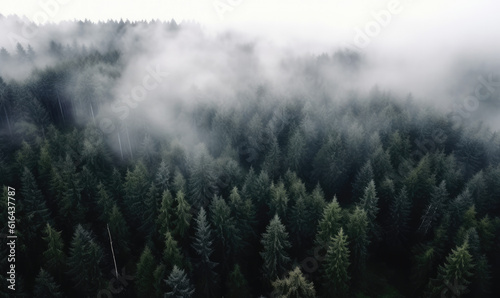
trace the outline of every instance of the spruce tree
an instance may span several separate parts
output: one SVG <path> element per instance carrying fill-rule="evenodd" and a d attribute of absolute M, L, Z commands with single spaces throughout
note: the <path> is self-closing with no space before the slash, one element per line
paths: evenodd
<path fill-rule="evenodd" d="M 375 184 L 373 180 L 371 180 L 366 187 L 364 191 L 364 195 L 360 201 L 360 207 L 365 210 L 367 216 L 368 222 L 368 231 L 370 239 L 377 239 L 379 235 L 379 227 L 376 221 L 379 209 L 378 206 L 378 199 L 377 194 L 375 188 Z"/>
<path fill-rule="evenodd" d="M 273 297 L 285 298 L 312 298 L 316 297 L 316 292 L 313 283 L 307 280 L 301 272 L 299 267 L 295 267 L 295 269 L 289 272 L 288 276 L 282 279 L 278 279 L 272 283 L 273 287 Z"/>
<path fill-rule="evenodd" d="M 200 210 L 196 219 L 195 236 L 192 246 L 196 253 L 199 259 L 197 263 L 196 273 L 197 273 L 198 286 L 197 287 L 205 297 L 214 297 L 217 289 L 217 275 L 214 268 L 218 265 L 210 259 L 213 252 L 213 246 L 212 229 L 206 217 L 206 213 L 203 207 Z"/>
<path fill-rule="evenodd" d="M 113 204 L 109 217 L 109 229 L 114 245 L 114 249 L 118 259 L 125 261 L 130 253 L 130 234 L 129 230 L 128 225 L 122 213 L 116 203 Z"/>
<path fill-rule="evenodd" d="M 264 261 L 263 268 L 264 276 L 269 280 L 274 280 L 286 272 L 286 269 L 290 261 L 287 251 L 290 247 L 290 244 L 288 240 L 288 234 L 277 213 L 270 222 L 262 236 L 261 242 L 264 248 L 264 250 L 260 253 Z"/>
<path fill-rule="evenodd" d="M 53 277 L 48 272 L 41 268 L 35 280 L 35 285 L 33 293 L 33 297 L 37 298 L 41 298 L 50 297 L 55 298 L 62 297 L 62 294 L 60 290 L 60 286 L 55 282 Z"/>
<path fill-rule="evenodd" d="M 390 210 L 387 228 L 387 236 L 388 242 L 392 244 L 393 247 L 399 247 L 406 242 L 409 230 L 409 222 L 411 210 L 411 203 L 409 200 L 405 187 L 404 186 L 396 197 L 393 200 L 390 206 Z"/>
<path fill-rule="evenodd" d="M 36 244 L 35 240 L 47 223 L 51 222 L 50 212 L 46 205 L 46 203 L 42 193 L 38 188 L 37 184 L 34 177 L 29 170 L 25 166 L 21 181 L 22 185 L 21 192 L 23 199 L 21 202 L 25 214 L 24 216 L 25 220 L 22 222 L 23 234 L 26 239 L 29 243 Z"/>
<path fill-rule="evenodd" d="M 168 231 L 174 229 L 173 221 L 174 217 L 174 200 L 169 190 L 165 190 L 162 195 L 161 205 L 158 214 L 156 221 L 156 224 L 159 234 L 163 236 Z"/>
<path fill-rule="evenodd" d="M 281 218 L 283 218 L 285 222 L 287 218 L 288 206 L 289 198 L 284 186 L 283 182 L 280 182 L 276 185 L 271 182 L 270 193 L 271 197 L 269 203 L 270 215 L 277 214 Z"/>
<path fill-rule="evenodd" d="M 472 278 L 472 271 L 474 267 L 473 258 L 469 252 L 469 246 L 466 240 L 462 246 L 458 246 L 454 249 L 451 252 L 446 258 L 445 264 L 439 267 L 437 280 L 432 281 L 430 284 L 430 289 L 431 293 L 438 293 L 446 295 L 451 291 L 450 295 L 460 296 L 468 292 L 468 286 Z"/>
<path fill-rule="evenodd" d="M 61 277 L 61 272 L 65 271 L 66 260 L 66 256 L 64 250 L 64 245 L 63 241 L 61 237 L 61 232 L 57 231 L 51 227 L 51 225 L 47 223 L 44 232 L 43 240 L 45 241 L 47 248 L 43 253 L 44 267 L 47 268 L 47 271 L 60 280 L 62 276 Z"/>
<path fill-rule="evenodd" d="M 241 234 L 242 245 L 250 241 L 250 237 L 254 234 L 253 227 L 255 223 L 255 207 L 253 203 L 252 199 L 248 198 L 244 200 L 240 195 L 237 188 L 235 186 L 231 191 L 228 204 L 231 210 L 231 213 L 236 222 L 236 226 Z"/>
<path fill-rule="evenodd" d="M 349 260 L 350 254 L 348 246 L 347 236 L 343 234 L 343 230 L 341 227 L 337 234 L 329 244 L 325 260 L 326 269 L 325 270 L 328 289 L 332 289 L 335 297 L 348 297 L 349 292 L 349 288 L 348 284 L 350 279 L 348 268 L 350 264 Z"/>
<path fill-rule="evenodd" d="M 135 277 L 135 285 L 137 297 L 153 297 L 155 291 L 154 284 L 154 276 L 155 264 L 156 262 L 151 252 L 150 248 L 146 245 L 143 251 L 137 264 L 136 272 Z"/>
<path fill-rule="evenodd" d="M 324 211 L 322 219 L 319 222 L 318 228 L 318 232 L 316 238 L 316 245 L 324 246 L 327 247 L 333 237 L 337 235 L 338 231 L 341 227 L 342 214 L 342 210 L 335 196 L 334 199 L 326 207 Z"/>
<path fill-rule="evenodd" d="M 190 281 L 183 270 L 179 268 L 175 265 L 167 280 L 165 281 L 170 291 L 165 294 L 165 297 L 180 298 L 191 298 L 196 289 L 191 285 Z"/>
<path fill-rule="evenodd" d="M 367 161 L 364 166 L 360 169 L 356 176 L 353 184 L 352 185 L 352 195 L 353 201 L 358 201 L 356 200 L 361 199 L 364 194 L 365 189 L 374 177 L 372 166 L 370 161 Z"/>
<path fill-rule="evenodd" d="M 185 198 L 183 191 L 178 191 L 175 199 L 176 207 L 176 217 L 174 221 L 175 223 L 175 228 L 174 233 L 180 237 L 180 238 L 184 238 L 189 228 L 192 216 L 191 213 L 191 207 Z"/>
<path fill-rule="evenodd" d="M 70 251 L 67 264 L 68 269 L 68 273 L 73 282 L 74 288 L 85 295 L 94 295 L 99 290 L 102 273 L 100 267 L 103 256 L 102 249 L 94 239 L 89 232 L 84 229 L 80 224 L 76 228 L 71 242 Z"/>
<path fill-rule="evenodd" d="M 226 289 L 227 287 L 227 292 L 225 297 L 232 298 L 248 298 L 252 297 L 250 291 L 247 281 L 242 273 L 238 264 L 236 264 L 230 274 L 227 282 Z"/>
<path fill-rule="evenodd" d="M 131 219 L 130 222 L 133 228 L 139 228 L 144 222 L 142 221 L 148 209 L 148 199 L 147 195 L 149 186 L 147 170 L 143 163 L 140 162 L 135 165 L 134 171 L 127 171 L 124 184 L 124 206 L 126 207 L 125 211 L 126 217 Z"/>
<path fill-rule="evenodd" d="M 349 251 L 351 252 L 352 268 L 351 266 L 353 281 L 356 284 L 362 281 L 362 273 L 364 272 L 368 253 L 367 249 L 369 244 L 368 231 L 368 219 L 366 211 L 358 206 L 350 216 L 346 228 L 348 236 L 350 240 Z"/>
<path fill-rule="evenodd" d="M 171 233 L 168 230 L 165 234 L 165 247 L 163 253 L 163 260 L 166 265 L 165 264 L 165 268 L 168 272 L 169 271 L 176 265 L 179 267 L 183 266 L 182 265 L 182 256 L 180 251 L 178 247 L 177 241 L 173 238 Z"/>

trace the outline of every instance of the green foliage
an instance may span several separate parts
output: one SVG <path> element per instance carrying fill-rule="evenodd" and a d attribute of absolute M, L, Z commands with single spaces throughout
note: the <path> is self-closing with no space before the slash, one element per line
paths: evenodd
<path fill-rule="evenodd" d="M 331 241 L 328 247 L 325 262 L 326 269 L 325 269 L 327 284 L 327 288 L 332 289 L 336 296 L 337 297 L 348 297 L 349 290 L 349 286 L 348 286 L 350 278 L 348 268 L 350 264 L 349 260 L 350 254 L 348 247 L 347 236 L 343 234 L 343 230 L 341 227 L 337 234 Z"/>
<path fill-rule="evenodd" d="M 155 284 L 154 274 L 156 261 L 153 256 L 149 247 L 146 245 L 143 251 L 137 264 L 135 278 L 136 289 L 136 293 L 138 297 L 153 297 L 155 290 L 154 286 Z"/>
<path fill-rule="evenodd" d="M 372 166 L 370 161 L 367 161 L 357 174 L 355 178 L 354 182 L 352 186 L 353 200 L 355 201 L 359 199 L 361 199 L 364 194 L 365 190 L 368 185 L 374 178 L 374 176 Z"/>
<path fill-rule="evenodd" d="M 390 206 L 390 211 L 387 228 L 388 231 L 387 236 L 388 241 L 395 247 L 399 247 L 405 243 L 408 239 L 409 225 L 411 210 L 411 202 L 408 197 L 405 187 L 403 187 L 397 196 L 395 196 Z"/>
<path fill-rule="evenodd" d="M 174 233 L 180 237 L 184 237 L 187 232 L 189 228 L 192 216 L 190 212 L 192 208 L 186 200 L 183 192 L 179 190 L 175 198 L 176 208 L 176 217 L 174 221 L 175 227 Z"/>
<path fill-rule="evenodd" d="M 269 207 L 270 211 L 269 213 L 272 217 L 272 215 L 277 214 L 281 218 L 287 219 L 288 206 L 289 198 L 284 186 L 283 182 L 280 182 L 276 185 L 271 182 L 270 191 L 270 198 Z"/>
<path fill-rule="evenodd" d="M 233 269 L 229 275 L 229 278 L 227 282 L 227 292 L 226 297 L 231 298 L 248 298 L 252 297 L 247 281 L 242 273 L 238 264 L 236 264 Z"/>
<path fill-rule="evenodd" d="M 103 257 L 103 253 L 101 248 L 88 231 L 84 229 L 81 225 L 78 225 L 75 230 L 71 243 L 69 255 L 67 263 L 68 270 L 68 274 L 72 281 L 75 289 L 86 295 L 93 295 L 100 289 L 102 274 L 100 267 Z"/>
<path fill-rule="evenodd" d="M 55 276 L 59 276 L 60 278 L 60 273 L 65 271 L 66 261 L 66 256 L 64 250 L 64 243 L 61 237 L 61 233 L 52 228 L 50 224 L 47 223 L 44 231 L 44 235 L 43 239 L 47 245 L 47 249 L 43 252 L 44 266 L 48 272 Z"/>
<path fill-rule="evenodd" d="M 273 280 L 285 273 L 290 260 L 287 251 L 290 247 L 290 244 L 288 240 L 288 234 L 278 215 L 275 215 L 267 227 L 265 233 L 262 234 L 261 244 L 263 245 L 264 249 L 260 254 L 264 261 L 263 268 L 264 275 L 270 280 Z"/>
<path fill-rule="evenodd" d="M 377 194 L 375 188 L 375 184 L 372 179 L 368 184 L 365 189 L 364 194 L 359 203 L 360 208 L 364 209 L 366 213 L 368 221 L 368 228 L 369 234 L 371 239 L 377 239 L 379 235 L 379 227 L 376 221 L 377 216 L 379 211 L 378 204 L 378 199 Z"/>
<path fill-rule="evenodd" d="M 439 267 L 439 270 L 436 285 L 431 284 L 430 289 L 431 293 L 438 293 L 442 294 L 452 290 L 452 295 L 456 295 L 460 296 L 468 292 L 467 286 L 469 285 L 474 265 L 472 257 L 468 250 L 468 242 L 466 241 L 463 245 L 451 251 L 451 253 L 446 257 L 446 261 L 444 265 Z"/>
<path fill-rule="evenodd" d="M 335 196 L 334 198 L 326 207 L 323 213 L 323 217 L 319 222 L 318 228 L 318 232 L 316 238 L 316 245 L 324 245 L 328 246 L 330 242 L 331 238 L 337 235 L 338 232 L 341 227 L 342 214 L 342 210 Z"/>
<path fill-rule="evenodd" d="M 165 267 L 167 271 L 169 271 L 176 265 L 179 267 L 183 266 L 182 265 L 182 256 L 180 251 L 178 247 L 177 241 L 173 238 L 171 233 L 170 232 L 166 232 L 165 237 L 165 247 L 163 253 L 163 260 L 166 265 Z"/>
<path fill-rule="evenodd" d="M 214 270 L 217 264 L 210 259 L 213 252 L 213 246 L 212 229 L 206 217 L 206 213 L 203 207 L 200 210 L 196 219 L 196 228 L 195 237 L 193 241 L 192 246 L 196 253 L 199 259 L 197 263 L 197 267 L 198 283 L 197 288 L 202 292 L 205 297 L 210 297 L 214 296 L 217 288 L 217 278 L 218 276 Z"/>
<path fill-rule="evenodd" d="M 53 277 L 48 272 L 41 268 L 38 275 L 35 280 L 35 289 L 34 287 L 33 297 L 39 298 L 50 297 L 57 298 L 62 297 L 62 293 L 60 291 L 60 286 L 55 282 Z"/>
<path fill-rule="evenodd" d="M 306 280 L 301 271 L 299 267 L 295 267 L 295 269 L 289 272 L 288 277 L 282 279 L 278 279 L 272 283 L 274 289 L 273 292 L 273 297 L 278 297 L 283 298 L 287 297 L 296 298 L 312 298 L 316 297 L 316 292 L 314 286 L 312 282 Z"/>
<path fill-rule="evenodd" d="M 165 281 L 170 291 L 165 294 L 165 297 L 186 298 L 191 298 L 195 290 L 191 284 L 184 271 L 184 270 L 180 269 L 175 265 L 167 280 Z"/>
<path fill-rule="evenodd" d="M 355 283 L 360 282 L 364 269 L 365 269 L 368 252 L 369 239 L 368 234 L 369 220 L 366 211 L 358 206 L 357 206 L 354 211 L 350 216 L 346 228 L 347 234 L 350 240 L 349 246 L 349 250 L 352 254 L 351 255 L 352 272 L 351 276 L 353 277 Z"/>

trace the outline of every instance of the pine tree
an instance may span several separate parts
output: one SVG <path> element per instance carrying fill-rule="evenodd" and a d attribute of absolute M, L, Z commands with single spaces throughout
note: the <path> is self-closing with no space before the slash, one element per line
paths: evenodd
<path fill-rule="evenodd" d="M 316 245 L 324 246 L 328 246 L 331 240 L 338 232 L 341 227 L 342 214 L 342 210 L 338 202 L 336 197 L 327 205 L 324 211 L 322 219 L 319 222 L 318 228 L 318 232 L 316 238 Z"/>
<path fill-rule="evenodd" d="M 353 201 L 355 201 L 362 198 L 365 189 L 368 185 L 374 178 L 374 176 L 372 166 L 370 161 L 367 161 L 364 166 L 360 169 L 356 176 L 353 184 L 352 185 Z"/>
<path fill-rule="evenodd" d="M 155 261 L 150 249 L 147 245 L 143 251 L 137 264 L 135 279 L 136 291 L 137 297 L 153 297 L 155 292 L 154 285 L 154 279 Z"/>
<path fill-rule="evenodd" d="M 239 246 L 241 243 L 241 231 L 237 227 L 235 219 L 231 214 L 231 209 L 221 197 L 215 196 L 210 206 L 211 222 L 214 229 L 216 241 L 222 252 L 223 256 L 223 264 L 226 265 L 227 257 L 232 256 L 239 250 Z"/>
<path fill-rule="evenodd" d="M 308 234 L 312 237 L 316 235 L 317 233 L 318 222 L 322 217 L 327 204 L 325 200 L 325 196 L 323 191 L 321 187 L 318 183 L 310 195 L 305 201 L 306 206 L 306 210 L 308 215 L 307 220 L 308 218 L 307 228 L 308 226 Z"/>
<path fill-rule="evenodd" d="M 175 228 L 174 233 L 180 237 L 183 239 L 189 228 L 192 216 L 190 212 L 191 211 L 191 207 L 185 199 L 184 193 L 180 190 L 177 194 L 175 199 L 176 203 L 176 209 Z"/>
<path fill-rule="evenodd" d="M 273 297 L 285 298 L 312 298 L 316 297 L 316 292 L 314 288 L 314 284 L 311 282 L 306 280 L 299 267 L 295 267 L 294 271 L 290 271 L 287 278 L 282 279 L 278 279 L 272 283 L 273 287 Z"/>
<path fill-rule="evenodd" d="M 155 220 L 157 216 L 157 211 L 160 207 L 159 200 L 159 195 L 158 190 L 154 183 L 152 182 L 148 191 L 144 202 L 141 223 L 139 227 L 139 230 L 142 234 L 147 235 L 148 240 L 154 233 L 154 229 L 156 228 L 155 224 Z"/>
<path fill-rule="evenodd" d="M 231 213 L 236 222 L 236 226 L 241 234 L 241 239 L 244 243 L 250 241 L 250 237 L 254 235 L 253 227 L 255 220 L 255 206 L 250 198 L 243 200 L 239 194 L 238 190 L 235 186 L 231 191 L 228 204 L 231 209 Z"/>
<path fill-rule="evenodd" d="M 33 297 L 40 298 L 50 297 L 57 298 L 62 296 L 59 285 L 55 282 L 53 277 L 48 272 L 41 268 L 38 275 L 35 280 L 35 285 L 33 293 Z"/>
<path fill-rule="evenodd" d="M 426 209 L 425 208 L 424 213 L 422 216 L 421 223 L 418 229 L 425 235 L 432 228 L 441 217 L 441 216 L 445 209 L 445 205 L 448 200 L 448 193 L 446 189 L 446 182 L 443 180 L 438 187 L 434 187 L 431 193 L 431 197 L 430 202 Z"/>
<path fill-rule="evenodd" d="M 167 280 L 165 281 L 170 290 L 170 291 L 165 294 L 165 297 L 180 298 L 191 298 L 195 290 L 191 284 L 184 271 L 184 270 L 180 269 L 175 265 Z"/>
<path fill-rule="evenodd" d="M 97 244 L 89 232 L 84 229 L 81 225 L 78 225 L 75 230 L 71 244 L 67 265 L 69 269 L 68 273 L 74 284 L 75 289 L 86 295 L 94 295 L 99 289 L 102 273 L 100 269 L 100 266 L 103 256 L 101 247 Z"/>
<path fill-rule="evenodd" d="M 264 157 L 264 160 L 262 164 L 262 169 L 266 171 L 271 177 L 275 177 L 279 174 L 281 167 L 281 151 L 276 136 L 272 135 L 269 143 L 267 152 Z"/>
<path fill-rule="evenodd" d="M 169 188 L 170 182 L 170 172 L 169 168 L 167 164 L 164 160 L 162 160 L 157 171 L 155 178 L 155 184 L 159 191 L 163 193 L 165 191 Z"/>
<path fill-rule="evenodd" d="M 236 264 L 230 274 L 227 283 L 226 287 L 227 289 L 227 293 L 225 297 L 232 298 L 248 298 L 252 297 L 250 291 L 247 281 L 242 273 L 238 264 Z"/>
<path fill-rule="evenodd" d="M 173 238 L 171 233 L 168 230 L 165 234 L 165 248 L 163 252 L 163 260 L 166 265 L 165 267 L 167 271 L 169 271 L 176 265 L 180 267 L 182 266 L 182 256 L 180 251 L 178 247 L 177 241 Z"/>
<path fill-rule="evenodd" d="M 23 196 L 22 204 L 25 214 L 26 223 L 23 224 L 25 229 L 24 236 L 27 237 L 28 242 L 34 241 L 35 236 L 40 234 L 46 223 L 51 222 L 50 212 L 47 207 L 43 195 L 38 187 L 34 177 L 28 169 L 29 168 L 24 168 L 24 170 L 21 181 L 22 185 L 21 192 L 22 198 Z"/>
<path fill-rule="evenodd" d="M 432 246 L 422 245 L 418 245 L 412 252 L 414 256 L 413 265 L 411 276 L 412 283 L 415 291 L 419 292 L 423 289 L 431 276 L 434 266 L 436 259 L 436 255 L 435 250 Z"/>
<path fill-rule="evenodd" d="M 114 201 L 109 195 L 104 186 L 102 182 L 100 182 L 97 187 L 97 210 L 101 213 L 98 218 L 102 223 L 106 223 L 109 222 L 110 213 L 111 213 L 113 205 L 115 204 Z"/>
<path fill-rule="evenodd" d="M 360 201 L 360 207 L 366 211 L 368 222 L 368 228 L 369 238 L 374 239 L 378 239 L 379 227 L 376 221 L 379 209 L 378 206 L 378 199 L 377 194 L 375 188 L 375 184 L 373 180 L 371 180 L 366 187 L 362 198 Z"/>
<path fill-rule="evenodd" d="M 165 291 L 166 291 L 164 282 L 166 273 L 168 272 L 164 264 L 160 263 L 156 268 L 154 272 L 153 273 L 154 287 L 155 293 L 154 297 L 160 297 L 164 296 Z"/>
<path fill-rule="evenodd" d="M 123 215 L 116 203 L 112 206 L 109 218 L 109 230 L 111 234 L 113 241 L 114 245 L 114 249 L 118 259 L 125 260 L 129 256 L 130 252 L 130 247 L 129 249 L 130 241 L 130 235 L 127 223 L 123 216 Z"/>
<path fill-rule="evenodd" d="M 63 216 L 64 225 L 71 227 L 76 222 L 83 222 L 86 209 L 83 204 L 81 194 L 82 189 L 81 184 L 80 176 L 76 171 L 76 166 L 68 153 L 62 164 L 62 167 L 60 171 L 60 175 L 62 184 L 62 198 L 57 198 L 57 201 L 61 202 L 59 209 L 59 215 Z"/>
<path fill-rule="evenodd" d="M 180 191 L 181 191 L 184 193 L 186 193 L 186 181 L 184 177 L 180 171 L 178 170 L 180 169 L 176 169 L 175 174 L 172 185 L 173 192 L 176 193 Z"/>
<path fill-rule="evenodd" d="M 287 217 L 288 205 L 289 200 L 288 195 L 285 189 L 283 182 L 279 182 L 278 185 L 271 183 L 270 192 L 271 198 L 269 203 L 269 207 L 270 211 L 269 213 L 272 217 L 272 214 L 277 214 L 281 218 L 282 218 L 286 221 Z"/>
<path fill-rule="evenodd" d="M 133 172 L 127 171 L 124 186 L 123 184 L 125 194 L 124 198 L 126 217 L 131 219 L 130 222 L 133 227 L 137 228 L 143 224 L 142 220 L 147 212 L 148 205 L 146 205 L 148 188 L 149 187 L 147 169 L 141 162 L 140 162 L 135 165 Z"/>
<path fill-rule="evenodd" d="M 201 291 L 205 297 L 211 297 L 215 296 L 217 285 L 217 275 L 213 269 L 218 265 L 210 259 L 213 252 L 213 248 L 212 229 L 206 217 L 206 213 L 203 207 L 200 210 L 196 219 L 196 229 L 194 241 L 192 245 L 199 259 L 197 263 L 198 267 L 196 271 L 198 274 L 198 280 L 199 286 L 196 287 L 201 290 Z"/>
<path fill-rule="evenodd" d="M 203 146 L 198 149 L 198 151 L 190 164 L 189 191 L 191 202 L 196 209 L 202 206 L 206 206 L 216 193 L 217 189 L 216 185 L 217 177 L 214 165 L 214 161 L 204 146 Z"/>
<path fill-rule="evenodd" d="M 407 193 L 405 187 L 403 187 L 397 196 L 393 200 L 390 206 L 390 211 L 387 230 L 388 230 L 387 237 L 388 241 L 395 247 L 399 247 L 406 242 L 407 238 L 407 234 L 409 231 L 409 219 L 411 211 L 411 202 L 409 201 Z"/>
<path fill-rule="evenodd" d="M 349 288 L 348 284 L 350 277 L 348 272 L 350 251 L 349 253 L 347 237 L 343 232 L 343 228 L 340 228 L 339 232 L 332 240 L 328 248 L 325 261 L 326 269 L 325 268 L 328 289 L 332 289 L 336 297 L 348 297 Z"/>
<path fill-rule="evenodd" d="M 288 234 L 278 215 L 275 215 L 266 228 L 266 232 L 262 234 L 262 238 L 261 242 L 264 248 L 264 251 L 260 253 L 264 261 L 263 267 L 263 271 L 266 278 L 272 281 L 286 272 L 286 268 L 290 261 L 289 257 L 286 250 L 290 248 L 290 244 L 288 240 Z"/>
<path fill-rule="evenodd" d="M 433 293 L 445 294 L 451 290 L 451 295 L 460 296 L 468 292 L 467 287 L 471 281 L 472 271 L 474 267 L 473 259 L 469 251 L 468 241 L 465 241 L 463 245 L 458 247 L 458 246 L 446 257 L 446 261 L 444 265 L 439 267 L 436 287 L 430 284 L 430 291 Z"/>
<path fill-rule="evenodd" d="M 43 252 L 44 266 L 47 270 L 50 273 L 59 279 L 60 281 L 61 277 L 60 273 L 65 271 L 66 260 L 66 256 L 64 252 L 64 245 L 63 241 L 61 237 L 61 233 L 52 228 L 50 224 L 47 223 L 44 231 L 44 235 L 43 239 L 47 245 L 47 249 Z"/>
<path fill-rule="evenodd" d="M 169 190 L 164 190 L 162 197 L 161 204 L 158 215 L 156 221 L 156 225 L 160 236 L 161 235 L 165 235 L 167 231 L 173 230 L 174 228 L 173 222 L 174 216 L 174 206 L 173 208 L 174 200 Z"/>
<path fill-rule="evenodd" d="M 288 141 L 286 152 L 286 158 L 287 164 L 291 170 L 296 171 L 300 169 L 303 164 L 303 159 L 306 147 L 306 142 L 303 134 L 300 129 L 296 129 L 291 135 Z"/>
<path fill-rule="evenodd" d="M 360 207 L 356 207 L 354 211 L 350 216 L 349 220 L 346 227 L 347 233 L 350 240 L 350 244 L 349 251 L 353 254 L 351 255 L 352 263 L 352 272 L 351 276 L 353 277 L 354 284 L 359 283 L 362 279 L 362 274 L 365 268 L 368 253 L 367 248 L 369 244 L 368 231 L 368 219 L 366 211 Z"/>

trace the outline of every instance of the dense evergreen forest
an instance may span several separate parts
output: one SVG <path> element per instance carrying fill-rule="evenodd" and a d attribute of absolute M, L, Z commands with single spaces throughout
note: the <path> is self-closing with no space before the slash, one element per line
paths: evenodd
<path fill-rule="evenodd" d="M 251 63 L 252 46 L 231 35 L 205 36 L 200 25 L 170 22 L 72 22 L 72 39 L 55 33 L 57 24 L 39 28 L 44 37 L 31 44 L 4 45 L 0 52 L 0 179 L 2 195 L 1 297 L 9 297 L 7 276 L 9 248 L 6 244 L 9 188 L 15 188 L 16 281 L 17 297 L 465 297 L 493 297 L 500 289 L 500 134 L 486 125 L 464 119 L 457 122 L 452 113 L 439 111 L 409 96 L 399 96 L 375 86 L 370 92 L 344 92 L 342 79 L 328 74 L 332 68 L 353 81 L 366 64 L 364 55 L 347 49 L 332 53 L 283 58 L 278 64 L 291 78 L 283 88 L 259 78 L 258 67 Z M 242 67 L 242 72 L 226 74 L 244 83 L 228 93 L 210 89 L 210 77 L 202 87 L 192 84 L 184 94 L 175 90 L 187 86 L 169 82 L 190 81 L 182 74 L 171 72 L 163 78 L 169 88 L 149 91 L 146 99 L 116 106 L 118 90 L 124 86 L 133 55 L 150 49 L 129 31 L 158 32 L 170 45 L 189 35 L 191 46 L 222 43 L 227 54 L 227 68 Z M 124 89 L 134 97 L 155 80 L 143 83 L 142 78 Z M 212 57 L 197 57 L 197 63 L 210 65 Z M 88 42 L 97 31 L 105 36 Z M 171 60 L 183 59 L 182 52 Z"/>

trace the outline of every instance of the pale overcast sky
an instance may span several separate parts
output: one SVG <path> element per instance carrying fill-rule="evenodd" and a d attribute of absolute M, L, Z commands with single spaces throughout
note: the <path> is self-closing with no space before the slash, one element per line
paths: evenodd
<path fill-rule="evenodd" d="M 380 29 L 371 39 L 384 46 L 391 47 L 406 46 L 411 47 L 413 43 L 435 43 L 455 47 L 474 40 L 478 47 L 484 47 L 489 43 L 495 43 L 499 36 L 500 20 L 498 13 L 500 9 L 500 1 L 494 0 L 345 0 L 289 0 L 283 1 L 261 0 L 79 0 L 0 0 L 0 15 L 17 14 L 38 22 L 58 22 L 62 20 L 80 20 L 89 19 L 93 21 L 113 19 L 146 20 L 156 19 L 169 20 L 173 18 L 178 22 L 185 20 L 196 21 L 207 27 L 230 29 L 250 30 L 259 34 L 264 33 L 277 38 L 288 35 L 294 37 L 308 37 L 312 40 L 325 40 L 329 39 L 351 43 L 357 38 L 360 31 L 366 32 L 371 23 L 377 22 Z M 390 19 L 384 25 L 384 14 L 391 10 Z"/>

